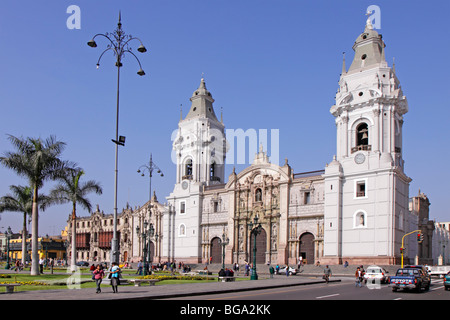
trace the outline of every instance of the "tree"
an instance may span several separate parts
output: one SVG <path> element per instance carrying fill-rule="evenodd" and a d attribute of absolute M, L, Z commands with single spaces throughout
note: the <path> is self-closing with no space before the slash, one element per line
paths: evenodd
<path fill-rule="evenodd" d="M 4 156 L 0 157 L 0 163 L 6 167 L 12 169 L 20 176 L 27 178 L 33 191 L 32 214 L 32 254 L 31 275 L 39 275 L 38 234 L 38 207 L 39 189 L 41 189 L 46 181 L 55 179 L 63 175 L 67 169 L 73 167 L 73 163 L 59 159 L 66 144 L 61 141 L 57 141 L 55 136 L 51 136 L 43 141 L 41 138 L 18 138 L 8 134 L 8 138 L 17 151 L 15 152 L 5 152 Z"/>
<path fill-rule="evenodd" d="M 27 225 L 26 227 L 27 216 L 31 216 L 32 212 L 33 197 L 33 193 L 32 189 L 28 186 L 19 186 L 11 185 L 10 188 L 12 195 L 8 194 L 0 198 L 0 212 L 19 212 L 23 213 L 23 219 L 22 242 L 22 263 L 25 264 L 27 255 L 26 243 L 27 235 Z M 39 197 L 38 202 L 42 201 L 47 197 L 41 194 Z"/>
<path fill-rule="evenodd" d="M 55 203 L 57 204 L 72 203 L 72 243 L 71 266 L 73 269 L 76 264 L 76 207 L 78 203 L 80 205 L 85 209 L 90 212 L 92 207 L 90 201 L 86 198 L 87 194 L 94 192 L 100 195 L 102 194 L 102 189 L 99 183 L 93 180 L 82 183 L 80 181 L 81 176 L 84 175 L 84 171 L 78 168 L 75 169 L 67 170 L 65 175 L 59 177 L 58 180 L 61 182 L 51 190 L 48 199 L 43 204 L 44 209 L 47 205 Z"/>

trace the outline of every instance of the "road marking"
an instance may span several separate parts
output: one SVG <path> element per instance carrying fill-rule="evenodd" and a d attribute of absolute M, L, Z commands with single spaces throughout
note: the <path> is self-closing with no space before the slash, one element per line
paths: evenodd
<path fill-rule="evenodd" d="M 435 288 L 431 289 L 431 291 L 438 290 L 444 288 L 444 286 L 442 286 Z"/>
<path fill-rule="evenodd" d="M 332 294 L 330 295 L 323 296 L 317 297 L 315 298 L 317 299 L 321 299 L 335 296 L 339 296 L 341 294 Z"/>
<path fill-rule="evenodd" d="M 272 290 L 277 289 L 275 288 L 273 289 L 267 289 L 272 291 L 270 292 L 254 293 L 242 294 L 235 294 L 230 296 L 220 297 L 216 297 L 206 300 L 222 300 L 227 299 L 240 298 L 244 297 L 253 296 L 268 295 L 284 293 L 289 292 L 297 291 L 300 289 L 296 288 L 283 290 L 278 290 L 274 292 Z M 257 290 L 259 289 L 254 289 Z"/>

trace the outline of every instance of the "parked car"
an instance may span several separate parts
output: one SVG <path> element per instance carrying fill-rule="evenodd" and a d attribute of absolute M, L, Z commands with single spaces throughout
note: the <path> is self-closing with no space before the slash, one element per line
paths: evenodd
<path fill-rule="evenodd" d="M 89 266 L 89 263 L 86 261 L 78 261 L 77 263 L 76 261 L 76 266 Z"/>
<path fill-rule="evenodd" d="M 444 276 L 443 280 L 444 278 L 444 284 L 445 290 L 449 290 L 450 288 L 450 272 L 449 272 Z"/>
<path fill-rule="evenodd" d="M 289 275 L 296 275 L 297 273 L 297 269 L 290 267 L 289 268 Z M 284 267 L 279 269 L 278 273 L 277 274 L 285 275 L 286 273 L 286 266 Z"/>
<path fill-rule="evenodd" d="M 429 275 L 430 273 L 430 276 L 435 276 L 440 278 L 444 278 L 447 273 L 450 272 L 450 266 L 433 266 L 428 268 L 430 268 Z"/>
<path fill-rule="evenodd" d="M 431 281 L 429 275 L 425 273 L 421 268 L 405 268 L 407 267 L 398 269 L 395 276 L 391 277 L 390 282 L 390 286 L 394 292 L 400 289 L 412 289 L 421 292 L 422 288 L 429 291 Z"/>
<path fill-rule="evenodd" d="M 380 281 L 380 283 L 389 283 L 390 277 L 386 274 L 389 272 L 384 269 L 384 268 L 374 265 L 373 266 L 369 266 L 365 272 L 364 277 L 365 280 L 371 282 Z"/>

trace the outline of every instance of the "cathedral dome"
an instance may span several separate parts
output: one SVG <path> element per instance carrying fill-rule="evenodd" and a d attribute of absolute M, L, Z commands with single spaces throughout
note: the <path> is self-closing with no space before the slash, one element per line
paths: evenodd
<path fill-rule="evenodd" d="M 199 87 L 194 91 L 192 96 L 190 100 L 192 104 L 189 112 L 185 119 L 189 119 L 199 117 L 207 118 L 213 120 L 218 121 L 213 108 L 213 104 L 214 100 L 212 97 L 211 93 L 207 90 L 204 78 L 202 77 Z"/>
<path fill-rule="evenodd" d="M 369 69 L 375 66 L 379 66 L 383 63 L 386 63 L 385 58 L 385 51 L 384 53 L 385 44 L 381 36 L 378 32 L 374 30 L 369 18 L 366 23 L 365 29 L 363 33 L 358 36 L 353 46 L 355 53 L 354 59 L 348 71 L 349 72 L 356 71 L 360 71 L 364 69 Z"/>

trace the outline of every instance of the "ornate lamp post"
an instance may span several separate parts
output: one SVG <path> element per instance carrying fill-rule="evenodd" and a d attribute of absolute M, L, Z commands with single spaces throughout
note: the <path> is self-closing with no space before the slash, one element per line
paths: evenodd
<path fill-rule="evenodd" d="M 254 235 L 253 257 L 253 265 L 250 280 L 258 280 L 258 278 L 256 270 L 256 250 L 257 252 L 256 245 L 256 237 L 261 233 L 262 229 L 261 223 L 258 223 L 258 219 L 259 220 L 257 216 L 255 216 L 253 222 L 254 223 L 250 222 L 248 226 L 251 231 L 250 230 L 250 235 Z"/>
<path fill-rule="evenodd" d="M 6 264 L 5 269 L 8 270 L 11 268 L 10 263 L 10 240 L 12 235 L 12 231 L 10 227 L 9 226 L 6 232 L 7 246 L 7 260 Z"/>
<path fill-rule="evenodd" d="M 131 50 L 129 43 L 133 40 L 137 40 L 141 43 L 137 50 L 138 52 L 143 53 L 147 51 L 141 40 L 130 35 L 126 35 L 122 29 L 121 16 L 119 11 L 119 16 L 118 27 L 112 34 L 108 33 L 104 34 L 96 34 L 87 44 L 93 48 L 97 47 L 95 40 L 96 36 L 101 36 L 110 41 L 107 47 L 101 54 L 97 63 L 97 68 L 99 68 L 102 56 L 108 51 L 112 50 L 116 58 L 117 76 L 117 88 L 116 129 L 115 140 L 111 140 L 115 143 L 115 181 L 114 204 L 113 236 L 111 246 L 111 262 L 119 263 L 119 242 L 117 236 L 117 202 L 118 180 L 118 145 L 124 146 L 125 142 L 125 136 L 119 136 L 118 130 L 119 120 L 119 94 L 120 72 L 120 68 L 123 66 L 122 59 L 126 53 L 129 53 L 136 58 L 140 68 L 137 74 L 141 76 L 145 75 L 145 73 L 142 69 L 140 61 L 137 57 Z"/>
<path fill-rule="evenodd" d="M 222 269 L 225 269 L 225 248 L 229 243 L 229 238 L 225 236 L 225 232 L 224 230 L 222 237 L 223 238 L 218 240 L 220 240 L 220 243 L 219 243 L 222 247 Z"/>
<path fill-rule="evenodd" d="M 143 229 L 141 234 L 140 231 L 141 231 L 139 226 L 136 226 L 136 233 L 142 240 L 142 248 L 143 254 L 142 254 L 144 261 L 144 276 L 152 273 L 147 271 L 149 271 L 150 255 L 150 242 L 151 244 L 150 238 L 153 237 L 154 233 L 154 228 L 152 223 L 149 224 L 147 221 L 144 221 Z"/>

